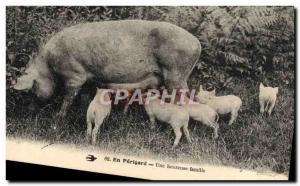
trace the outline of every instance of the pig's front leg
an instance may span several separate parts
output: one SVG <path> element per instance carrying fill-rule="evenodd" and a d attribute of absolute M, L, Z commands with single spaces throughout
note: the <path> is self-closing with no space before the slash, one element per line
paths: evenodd
<path fill-rule="evenodd" d="M 64 133 L 64 127 L 67 120 L 66 119 L 66 114 L 72 103 L 74 99 L 78 93 L 80 89 L 81 88 L 68 88 L 67 94 L 65 96 L 60 110 L 56 115 L 52 124 L 52 129 L 54 133 L 55 139 L 53 140 L 59 140 Z"/>
<path fill-rule="evenodd" d="M 63 103 L 60 110 L 57 115 L 57 117 L 61 119 L 66 117 L 67 110 L 68 110 L 73 102 L 74 98 L 77 96 L 80 89 L 80 87 L 75 88 L 73 87 L 71 88 L 67 88 L 67 93 L 64 98 L 63 101 Z"/>

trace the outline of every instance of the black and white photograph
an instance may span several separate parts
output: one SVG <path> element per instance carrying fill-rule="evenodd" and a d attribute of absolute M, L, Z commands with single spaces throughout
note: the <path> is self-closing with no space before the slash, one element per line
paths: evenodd
<path fill-rule="evenodd" d="M 50 166 L 150 180 L 289 180 L 295 133 L 296 62 L 295 57 L 295 8 L 291 6 L 6 6 L 6 160 Z"/>

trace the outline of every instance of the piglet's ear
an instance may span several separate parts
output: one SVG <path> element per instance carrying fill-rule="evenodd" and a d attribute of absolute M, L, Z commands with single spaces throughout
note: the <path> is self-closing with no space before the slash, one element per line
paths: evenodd
<path fill-rule="evenodd" d="M 260 85 L 260 89 L 264 88 L 264 86 L 261 82 Z"/>
<path fill-rule="evenodd" d="M 203 88 L 201 84 L 199 90 L 202 91 L 203 91 Z"/>
<path fill-rule="evenodd" d="M 216 94 L 216 90 L 215 89 L 211 91 L 211 95 L 215 96 Z"/>

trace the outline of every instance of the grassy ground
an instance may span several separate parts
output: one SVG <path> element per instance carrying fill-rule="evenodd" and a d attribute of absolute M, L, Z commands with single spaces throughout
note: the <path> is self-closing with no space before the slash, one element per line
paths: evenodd
<path fill-rule="evenodd" d="M 155 131 L 150 131 L 150 124 L 142 107 L 131 107 L 127 115 L 123 114 L 121 107 L 114 107 L 112 113 L 102 126 L 99 136 L 98 147 L 106 151 L 131 155 L 151 157 L 157 159 L 194 163 L 204 163 L 259 170 L 271 169 L 276 172 L 288 174 L 290 163 L 290 156 L 294 127 L 294 94 L 293 90 L 280 87 L 277 101 L 271 117 L 268 117 L 259 115 L 258 93 L 258 84 L 251 81 L 236 81 L 233 86 L 222 92 L 216 94 L 220 95 L 231 94 L 239 95 L 243 102 L 242 110 L 234 124 L 230 127 L 226 125 L 229 118 L 225 116 L 221 118 L 220 123 L 221 127 L 219 140 L 212 139 L 212 129 L 194 121 L 190 121 L 189 129 L 193 140 L 193 144 L 188 144 L 185 137 L 182 138 L 177 149 L 170 149 L 174 139 L 174 134 L 169 125 L 159 122 Z M 53 107 L 48 105 L 37 113 L 32 113 L 25 107 L 21 110 L 16 111 L 15 109 L 7 108 L 7 136 L 28 138 L 35 140 L 45 140 L 50 139 L 53 135 L 49 132 L 51 123 L 56 119 L 51 117 L 56 112 Z M 86 128 L 85 119 L 86 105 L 72 110 L 68 113 L 69 117 L 69 122 L 66 126 L 66 135 L 63 136 L 62 143 L 74 143 L 80 145 L 86 145 L 84 138 Z"/>

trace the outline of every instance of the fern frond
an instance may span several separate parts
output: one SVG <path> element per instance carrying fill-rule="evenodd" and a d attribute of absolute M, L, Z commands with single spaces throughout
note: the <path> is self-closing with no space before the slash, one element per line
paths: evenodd
<path fill-rule="evenodd" d="M 245 33 L 252 33 L 257 31 L 258 29 L 271 27 L 280 21 L 280 17 L 278 13 L 274 11 L 274 8 L 268 7 L 247 7 L 246 10 L 245 15 L 241 19 L 239 23 L 239 27 L 245 29 L 243 30 L 247 32 Z"/>
<path fill-rule="evenodd" d="M 248 59 L 246 58 L 241 57 L 231 52 L 227 52 L 219 51 L 218 54 L 218 56 L 220 56 L 227 62 L 225 63 L 232 64 L 237 64 L 239 63 L 243 64 L 248 63 Z"/>

